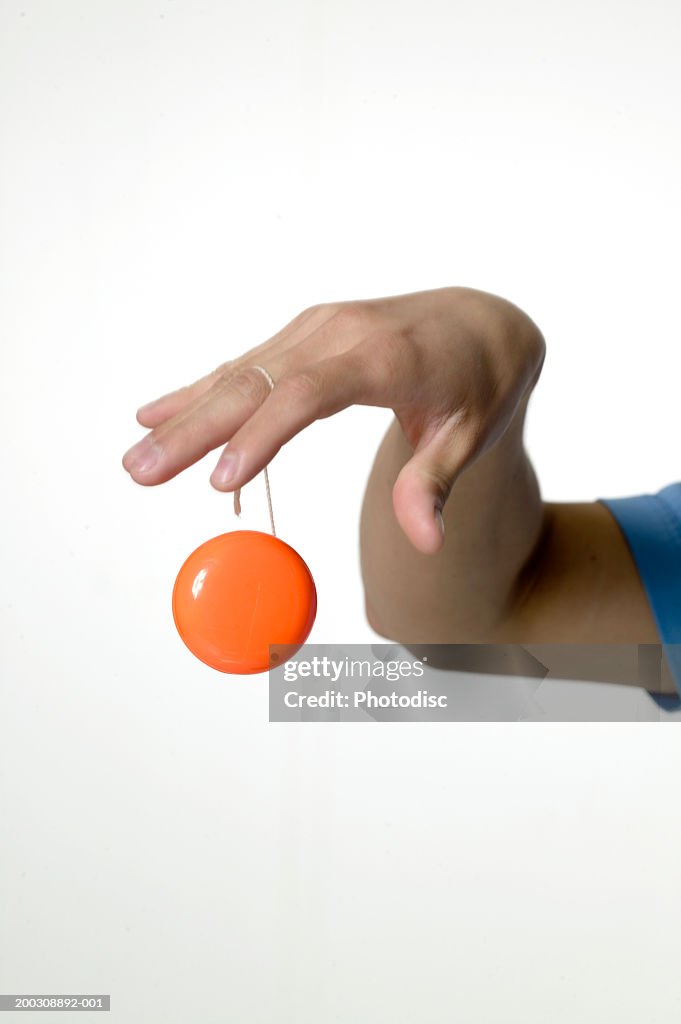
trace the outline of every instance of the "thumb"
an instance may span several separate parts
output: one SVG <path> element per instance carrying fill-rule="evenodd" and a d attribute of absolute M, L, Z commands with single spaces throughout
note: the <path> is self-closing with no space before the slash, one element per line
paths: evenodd
<path fill-rule="evenodd" d="M 443 545 L 445 532 L 442 511 L 454 483 L 470 459 L 471 447 L 460 422 L 450 421 L 427 440 L 419 442 L 412 457 L 403 467 L 396 479 L 392 493 L 395 515 L 403 531 L 417 550 L 425 554 L 436 554 Z"/>

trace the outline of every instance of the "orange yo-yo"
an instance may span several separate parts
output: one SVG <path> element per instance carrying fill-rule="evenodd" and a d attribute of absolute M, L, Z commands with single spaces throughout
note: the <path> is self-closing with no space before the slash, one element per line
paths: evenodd
<path fill-rule="evenodd" d="M 245 674 L 267 671 L 271 666 L 270 645 L 284 645 L 291 655 L 305 642 L 314 623 L 317 605 L 316 589 L 310 570 L 300 555 L 285 542 L 270 534 L 246 530 L 225 533 L 208 540 L 191 553 L 180 569 L 173 588 L 172 607 L 174 621 L 181 638 L 192 654 L 209 666 L 224 673 Z"/>

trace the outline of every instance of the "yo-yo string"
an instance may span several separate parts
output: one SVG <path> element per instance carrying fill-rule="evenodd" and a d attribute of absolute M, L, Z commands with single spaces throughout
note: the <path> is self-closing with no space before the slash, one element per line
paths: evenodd
<path fill-rule="evenodd" d="M 272 535 L 276 537 L 269 480 L 267 466 L 265 466 L 263 471 L 264 475 L 269 516 Z M 258 365 L 254 365 L 252 368 L 258 370 L 265 378 L 269 385 L 271 390 L 274 388 L 274 380 L 266 369 Z M 237 488 L 234 493 L 234 511 L 237 516 L 241 516 L 241 505 L 240 498 L 241 488 Z"/>

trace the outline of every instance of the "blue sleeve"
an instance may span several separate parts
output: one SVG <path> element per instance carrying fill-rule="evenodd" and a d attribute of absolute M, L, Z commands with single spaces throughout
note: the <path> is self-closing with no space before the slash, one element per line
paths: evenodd
<path fill-rule="evenodd" d="M 639 572 L 657 626 L 660 639 L 679 697 L 650 693 L 651 697 L 665 710 L 677 710 L 681 705 L 681 483 L 672 483 L 656 493 L 624 498 L 597 499 L 609 509 L 621 528 Z"/>

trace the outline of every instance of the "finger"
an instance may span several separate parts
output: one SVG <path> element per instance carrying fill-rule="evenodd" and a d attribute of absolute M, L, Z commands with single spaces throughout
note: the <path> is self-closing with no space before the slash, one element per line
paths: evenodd
<path fill-rule="evenodd" d="M 470 461 L 473 451 L 470 431 L 462 415 L 453 414 L 425 443 L 419 445 L 411 459 L 402 468 L 393 487 L 393 505 L 396 517 L 405 534 L 417 550 L 425 554 L 436 554 L 443 545 L 445 532 L 442 511 L 457 478 Z"/>
<path fill-rule="evenodd" d="M 227 449 L 223 452 L 209 480 L 216 489 L 226 491 L 241 488 L 268 464 L 283 445 L 316 420 L 328 417 L 354 404 L 365 404 L 367 397 L 366 374 L 366 361 L 351 351 L 322 360 L 313 365 L 280 377 L 267 399 L 234 434 Z"/>
<path fill-rule="evenodd" d="M 166 394 L 139 408 L 136 413 L 136 419 L 143 426 L 153 429 L 179 413 L 212 387 L 218 378 L 227 372 L 231 363 L 227 362 L 190 385 L 182 387 Z"/>
<path fill-rule="evenodd" d="M 147 485 L 155 485 L 171 479 L 181 471 L 198 461 L 209 452 L 230 439 L 235 432 L 254 412 L 270 392 L 269 384 L 257 369 L 249 367 L 228 378 L 219 378 L 208 392 L 198 397 L 192 405 L 156 428 L 127 452 L 123 458 L 123 466 L 137 482 Z"/>
<path fill-rule="evenodd" d="M 172 391 L 140 407 L 136 413 L 137 421 L 143 426 L 153 429 L 188 407 L 195 399 L 208 391 L 220 377 L 240 371 L 247 365 L 251 365 L 266 354 L 277 355 L 301 341 L 311 333 L 326 319 L 330 318 L 332 313 L 328 307 L 316 306 L 305 310 L 269 339 L 233 360 L 224 363 L 192 384 Z"/>

